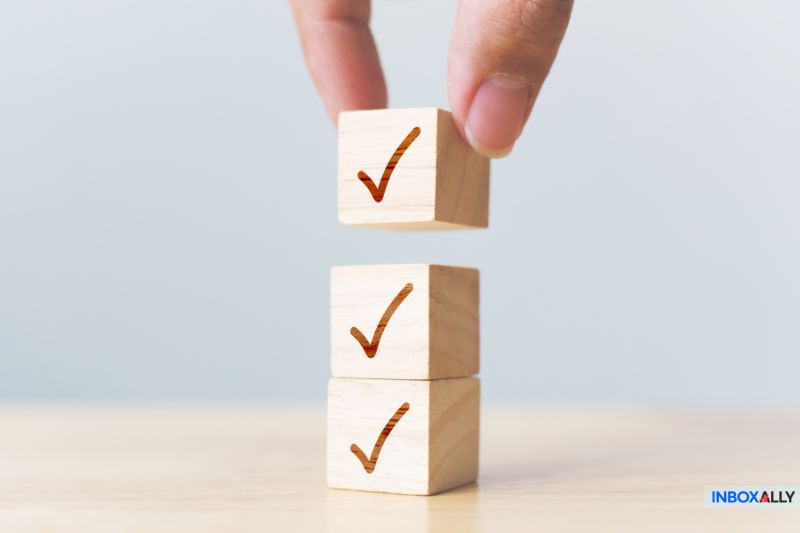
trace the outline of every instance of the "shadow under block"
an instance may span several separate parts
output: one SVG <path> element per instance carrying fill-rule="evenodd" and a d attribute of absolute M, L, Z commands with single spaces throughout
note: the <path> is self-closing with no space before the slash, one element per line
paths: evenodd
<path fill-rule="evenodd" d="M 338 214 L 340 223 L 403 230 L 463 228 L 468 227 L 488 227 L 489 160 L 472 149 L 460 136 L 449 112 L 435 108 L 419 108 L 343 112 L 339 115 L 338 192 Z M 368 181 L 373 186 L 372 190 L 366 185 Z"/>
<path fill-rule="evenodd" d="M 435 379 L 470 376 L 479 372 L 479 271 L 475 269 L 424 264 L 405 265 L 342 266 L 333 268 L 331 274 L 331 370 L 333 377 L 407 379 Z"/>
<path fill-rule="evenodd" d="M 480 384 L 476 377 L 427 381 L 359 379 L 330 379 L 328 391 L 327 444 L 327 480 L 330 487 L 407 494 L 428 495 L 476 481 L 478 475 Z M 362 461 L 353 450 L 354 445 L 368 458 L 375 461 Z M 386 435 L 389 424 L 391 429 Z"/>

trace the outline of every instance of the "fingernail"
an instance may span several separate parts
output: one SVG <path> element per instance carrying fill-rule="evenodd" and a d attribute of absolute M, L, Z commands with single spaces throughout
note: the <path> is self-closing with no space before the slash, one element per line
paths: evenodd
<path fill-rule="evenodd" d="M 521 131 L 532 92 L 532 85 L 522 78 L 506 75 L 494 75 L 482 83 L 475 94 L 468 113 L 465 125 L 465 132 L 470 143 L 479 152 L 486 156 L 496 158 L 505 156 L 510 152 Z"/>

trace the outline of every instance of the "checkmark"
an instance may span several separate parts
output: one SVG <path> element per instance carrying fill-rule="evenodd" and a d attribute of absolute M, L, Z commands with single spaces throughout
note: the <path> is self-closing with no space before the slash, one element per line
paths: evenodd
<path fill-rule="evenodd" d="M 414 127 L 394 152 L 384 170 L 378 186 L 376 186 L 373 180 L 363 171 L 358 171 L 358 178 L 367 188 L 371 194 L 375 202 L 381 202 L 387 189 L 389 180 L 400 158 L 405 152 L 411 144 L 419 135 L 422 130 L 418 127 Z"/>
<path fill-rule="evenodd" d="M 400 305 L 413 290 L 413 283 L 407 283 L 400 291 L 391 302 L 381 317 L 373 335 L 372 341 L 370 343 L 363 333 L 356 327 L 352 327 L 350 330 L 351 335 L 358 341 L 368 358 L 373 358 L 376 354 L 383 333 L 387 326 L 390 319 Z"/>
<path fill-rule="evenodd" d="M 395 426 L 403 416 L 409 409 L 410 405 L 406 402 L 401 405 L 387 423 L 381 432 L 373 448 L 371 455 L 368 459 L 361 449 L 355 443 L 351 444 L 350 449 L 353 454 L 359 459 L 367 474 L 372 473 L 375 469 L 378 457 L 385 441 Z"/>

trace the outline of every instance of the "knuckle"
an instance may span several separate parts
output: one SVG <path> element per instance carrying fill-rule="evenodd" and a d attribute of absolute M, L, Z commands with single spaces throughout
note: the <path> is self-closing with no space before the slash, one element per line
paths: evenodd
<path fill-rule="evenodd" d="M 492 4 L 492 9 L 483 12 L 486 17 L 484 22 L 489 31 L 481 32 L 489 38 L 481 40 L 485 57 L 491 57 L 496 64 L 496 68 L 505 72 L 522 76 L 528 79 L 537 79 L 545 77 L 556 54 L 568 23 L 572 4 L 572 0 L 502 0 L 490 2 L 483 0 L 473 0 L 485 8 Z"/>
<path fill-rule="evenodd" d="M 507 16 L 511 18 L 510 22 L 516 29 L 514 37 L 535 46 L 550 48 L 558 47 L 566 29 L 572 6 L 572 0 L 505 0 Z"/>

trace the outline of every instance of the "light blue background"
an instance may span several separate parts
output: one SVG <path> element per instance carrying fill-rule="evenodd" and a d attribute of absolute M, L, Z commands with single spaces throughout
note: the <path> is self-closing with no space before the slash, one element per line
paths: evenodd
<path fill-rule="evenodd" d="M 306 73 L 288 7 L 280 1 L 33 1 L 0 3 L 0 399 L 14 401 L 323 402 L 328 372 L 328 272 L 332 264 L 431 262 L 480 267 L 482 274 L 482 384 L 486 402 L 688 404 L 800 404 L 800 61 L 800 3 L 785 1 L 578 2 L 564 46 L 528 127 L 511 157 L 493 164 L 490 230 L 473 232 L 392 234 L 337 225 L 335 192 L 336 138 Z M 373 22 L 395 107 L 446 106 L 446 56 L 455 2 L 377 1 Z"/>

